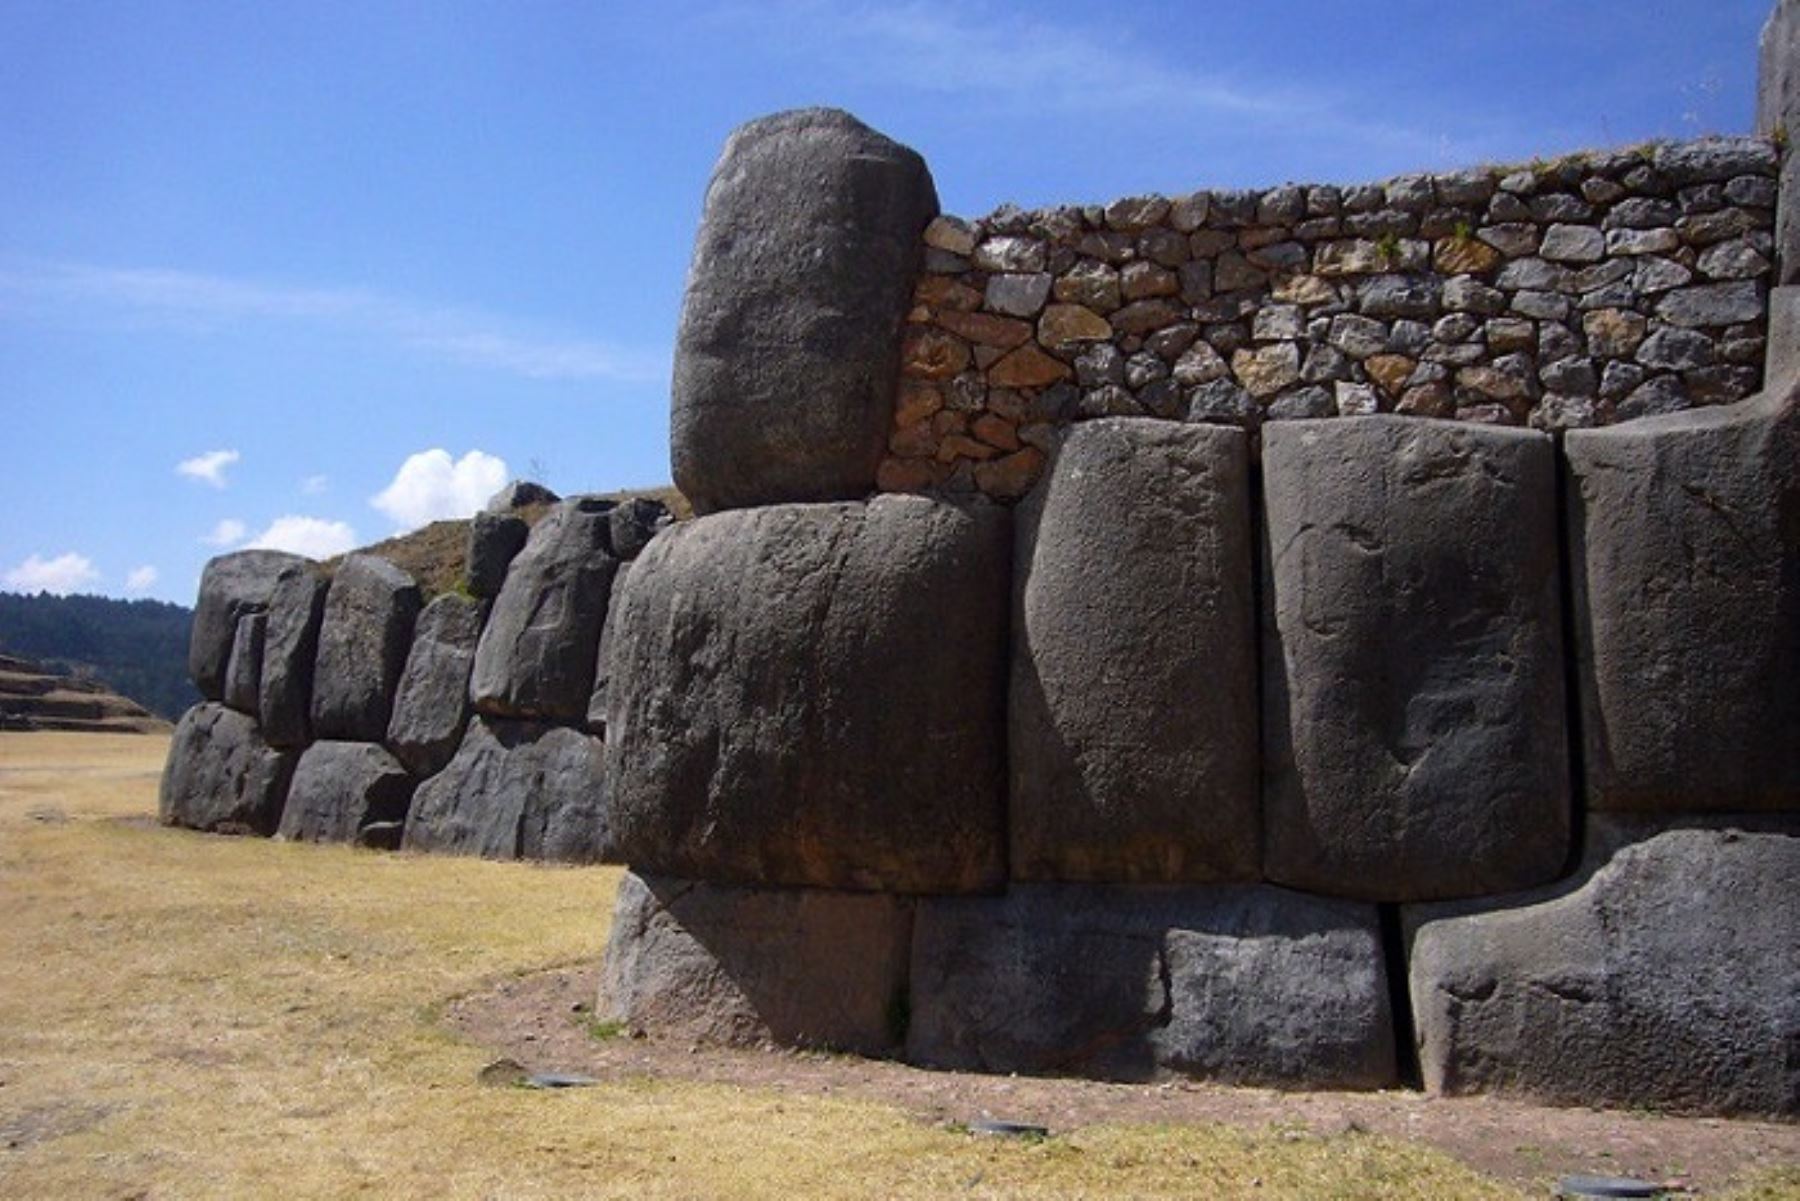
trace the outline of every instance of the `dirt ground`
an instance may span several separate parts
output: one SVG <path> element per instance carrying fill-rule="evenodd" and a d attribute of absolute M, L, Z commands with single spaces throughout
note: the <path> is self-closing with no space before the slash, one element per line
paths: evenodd
<path fill-rule="evenodd" d="M 1487 1097 L 1441 1098 L 1410 1091 L 1293 1093 L 1181 1081 L 1143 1085 L 931 1071 L 892 1062 L 771 1048 L 732 1050 L 629 1034 L 595 1039 L 586 1020 L 597 985 L 597 966 L 540 972 L 458 1000 L 445 1010 L 448 1028 L 529 1070 L 580 1074 L 611 1082 L 636 1078 L 706 1082 L 808 1097 L 827 1096 L 875 1101 L 946 1126 L 985 1118 L 1025 1122 L 1049 1128 L 1053 1136 L 1091 1125 L 1220 1123 L 1249 1130 L 1273 1127 L 1320 1135 L 1363 1131 L 1431 1145 L 1482 1173 L 1529 1188 L 1571 1173 L 1627 1176 L 1662 1183 L 1668 1190 L 1708 1194 L 1761 1169 L 1800 1167 L 1800 1124 L 1549 1107 Z"/>

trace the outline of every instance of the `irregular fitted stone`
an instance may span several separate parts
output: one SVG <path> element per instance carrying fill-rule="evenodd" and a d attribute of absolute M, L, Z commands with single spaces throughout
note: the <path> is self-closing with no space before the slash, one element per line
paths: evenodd
<path fill-rule="evenodd" d="M 891 420 L 898 367 L 900 325 L 910 303 L 923 229 L 937 213 L 936 191 L 922 158 L 838 110 L 810 109 L 781 113 L 743 125 L 731 135 L 711 180 L 689 275 L 674 360 L 671 451 L 675 483 L 700 514 L 731 507 L 858 496 L 871 492 Z"/>
<path fill-rule="evenodd" d="M 1270 880 L 1314 891 L 1377 900 L 1438 899 L 1526 887 L 1554 878 L 1566 858 L 1570 825 L 1564 716 L 1553 442 L 1542 433 L 1385 415 L 1264 429 L 1267 618 L 1264 624 L 1264 724 L 1265 866 Z"/>
<path fill-rule="evenodd" d="M 643 870 L 717 881 L 917 892 L 994 888 L 1004 877 L 1004 716 L 1009 514 L 979 501 L 965 508 L 914 496 L 886 495 L 864 504 L 793 505 L 719 514 L 682 524 L 658 537 L 637 561 L 620 598 L 606 718 L 613 857 Z"/>
<path fill-rule="evenodd" d="M 558 505 L 535 526 L 524 550 L 514 559 L 482 633 L 469 685 L 475 709 L 493 715 L 540 719 L 579 719 L 585 714 L 591 690 L 596 646 L 617 561 L 610 553 L 610 502 L 578 497 Z"/>
<path fill-rule="evenodd" d="M 1692 829 L 1665 832 L 1601 857 L 1574 881 L 1533 893 L 1456 906 L 1408 909 L 1410 987 L 1424 1082 L 1435 1093 L 1499 1091 L 1551 1102 L 1793 1117 L 1800 1109 L 1800 1064 L 1791 1053 L 1800 1033 L 1800 825 L 1783 832 Z"/>
<path fill-rule="evenodd" d="M 259 692 L 259 712 L 263 737 L 272 745 L 285 748 L 300 747 L 311 741 L 310 709 L 319 634 L 329 582 L 315 570 L 284 573 L 271 593 L 265 630 Z"/>
<path fill-rule="evenodd" d="M 403 845 L 408 849 L 445 852 L 503 859 L 553 860 L 582 863 L 598 862 L 605 842 L 605 789 L 600 741 L 570 728 L 478 717 L 469 726 L 455 756 L 443 770 L 419 786 L 406 819 Z"/>
<path fill-rule="evenodd" d="M 239 618 L 227 670 L 224 700 L 228 706 L 255 717 L 259 711 L 259 696 L 264 642 L 268 618 L 266 612 L 245 613 Z"/>
<path fill-rule="evenodd" d="M 618 890 L 595 1016 L 664 1035 L 726 1045 L 780 1044 L 888 1057 L 904 1045 L 913 901 L 888 894 L 864 894 L 805 889 L 744 888 L 627 873 Z"/>
<path fill-rule="evenodd" d="M 371 825 L 402 822 L 417 781 L 394 756 L 380 746 L 357 742 L 323 741 L 312 744 L 299 757 L 278 831 L 282 838 L 296 841 L 357 843 L 363 830 Z"/>
<path fill-rule="evenodd" d="M 1792 377 L 1741 404 L 1654 417 L 1605 429 L 1571 432 L 1565 440 L 1578 680 L 1587 804 L 1601 810 L 1736 812 L 1800 808 L 1800 599 L 1800 385 Z"/>
<path fill-rule="evenodd" d="M 1308 1088 L 1379 1088 L 1396 1082 L 1396 1052 L 1380 936 L 1374 906 L 1318 898 L 1264 886 L 1142 890 L 1078 885 L 1015 885 L 1001 898 L 921 898 L 916 915 L 908 1060 L 933 1067 L 999 1072 L 1062 1073 L 1135 1081 L 1171 1073 L 1233 1082 Z"/>
<path fill-rule="evenodd" d="M 1063 442 L 1046 480 L 1020 510 L 1015 558 L 1009 727 L 1011 873 L 1014 879 L 1161 882 L 1257 879 L 1260 872 L 1260 800 L 1257 790 L 1256 670 L 1247 435 L 1239 429 L 1128 418 L 1084 422 Z"/>
<path fill-rule="evenodd" d="M 420 590 L 409 574 L 387 561 L 370 555 L 352 554 L 337 567 L 327 593 L 318 636 L 318 648 L 311 702 L 311 727 L 315 738 L 375 742 L 386 736 L 394 692 L 405 665 L 416 618 L 422 605 Z"/>
<path fill-rule="evenodd" d="M 433 599 L 421 612 L 396 694 L 386 738 L 387 746 L 409 771 L 427 777 L 444 767 L 460 743 L 470 710 L 469 680 L 484 617 L 484 602 L 449 592 Z"/>
<path fill-rule="evenodd" d="M 163 824 L 224 833 L 272 834 L 278 826 L 296 755 L 269 747 L 260 736 L 254 719 L 215 702 L 203 702 L 186 711 L 174 732 L 160 784 L 159 819 Z"/>
<path fill-rule="evenodd" d="M 476 597 L 491 598 L 499 594 L 511 562 L 523 548 L 529 535 L 530 526 L 523 518 L 510 513 L 481 512 L 475 515 L 471 522 L 465 558 L 465 576 L 470 590 Z"/>
<path fill-rule="evenodd" d="M 266 610 L 278 581 L 285 575 L 307 570 L 309 561 L 293 554 L 268 550 L 245 550 L 212 558 L 203 571 L 190 634 L 189 675 L 206 700 L 223 700 L 231 652 L 237 633 L 237 620 L 246 613 Z"/>
<path fill-rule="evenodd" d="M 604 735 L 606 727 L 606 713 L 612 670 L 609 660 L 610 649 L 615 640 L 619 600 L 632 566 L 631 562 L 621 562 L 612 583 L 607 611 L 596 650 L 595 677 L 586 717 L 588 730 Z"/>

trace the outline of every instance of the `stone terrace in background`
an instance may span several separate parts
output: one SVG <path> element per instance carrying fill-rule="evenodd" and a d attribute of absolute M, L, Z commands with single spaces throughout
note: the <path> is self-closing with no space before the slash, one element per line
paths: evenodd
<path fill-rule="evenodd" d="M 1761 387 L 1779 159 L 1772 139 L 1710 138 L 1582 155 L 1515 168 L 1483 168 L 1348 187 L 1287 185 L 1263 191 L 1215 191 L 1028 212 L 1006 207 L 976 222 L 941 215 L 924 230 L 925 254 L 903 345 L 902 383 L 878 484 L 886 491 L 950 490 L 1016 499 L 1036 481 L 1061 426 L 1095 416 L 1145 416 L 1256 427 L 1266 420 L 1391 412 L 1556 431 L 1741 400 Z"/>

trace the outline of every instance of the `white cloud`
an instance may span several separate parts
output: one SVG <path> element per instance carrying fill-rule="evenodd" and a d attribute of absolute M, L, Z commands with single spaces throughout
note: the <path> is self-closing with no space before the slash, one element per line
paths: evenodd
<path fill-rule="evenodd" d="M 244 539 L 248 531 L 247 527 L 243 521 L 233 518 L 227 518 L 219 521 L 210 532 L 200 538 L 203 543 L 222 548 L 234 546 Z"/>
<path fill-rule="evenodd" d="M 436 448 L 408 456 L 389 485 L 369 502 L 403 529 L 415 528 L 431 521 L 465 517 L 477 512 L 508 480 L 507 464 L 502 459 L 473 449 L 454 462 L 447 451 Z"/>
<path fill-rule="evenodd" d="M 177 473 L 209 484 L 216 488 L 226 488 L 225 470 L 240 460 L 240 453 L 235 450 L 214 450 L 180 462 L 176 468 Z"/>
<path fill-rule="evenodd" d="M 126 579 L 126 590 L 130 592 L 139 593 L 147 592 L 156 584 L 159 574 L 156 568 L 151 565 L 142 565 L 130 571 Z"/>
<path fill-rule="evenodd" d="M 301 483 L 301 490 L 304 495 L 317 495 L 325 493 L 329 489 L 330 483 L 329 476 L 322 474 L 307 476 Z"/>
<path fill-rule="evenodd" d="M 354 529 L 344 522 L 299 515 L 284 515 L 276 519 L 264 530 L 248 541 L 245 549 L 270 549 L 287 551 L 316 559 L 330 558 L 355 548 L 359 541 Z"/>
<path fill-rule="evenodd" d="M 88 557 L 72 551 L 47 560 L 34 553 L 19 565 L 6 571 L 0 578 L 7 588 L 27 593 L 47 592 L 60 595 L 91 587 L 102 578 Z"/>

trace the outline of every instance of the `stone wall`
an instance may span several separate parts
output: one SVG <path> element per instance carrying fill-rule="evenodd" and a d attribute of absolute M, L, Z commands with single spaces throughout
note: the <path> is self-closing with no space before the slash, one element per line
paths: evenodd
<path fill-rule="evenodd" d="M 974 222 L 943 215 L 928 224 L 903 345 L 903 379 L 879 479 L 884 491 L 949 490 L 1016 499 L 1036 481 L 1058 432 L 1072 422 L 1111 415 L 1257 426 L 1266 421 L 1387 412 L 1562 431 L 1740 400 L 1761 387 L 1767 289 L 1773 264 L 1778 154 L 1773 140 L 1745 137 L 1650 145 L 1506 168 L 1482 168 L 1345 187 L 1288 185 L 1261 191 L 1203 191 L 1025 212 L 1008 206 Z"/>

